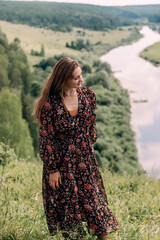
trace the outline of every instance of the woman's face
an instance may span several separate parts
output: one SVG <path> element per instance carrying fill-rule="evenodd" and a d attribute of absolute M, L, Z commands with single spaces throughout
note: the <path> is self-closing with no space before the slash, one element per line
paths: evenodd
<path fill-rule="evenodd" d="M 66 87 L 69 88 L 77 88 L 81 87 L 81 83 L 83 82 L 82 74 L 82 70 L 79 66 L 73 71 L 72 75 L 73 77 L 69 80 L 68 81 L 66 84 Z"/>

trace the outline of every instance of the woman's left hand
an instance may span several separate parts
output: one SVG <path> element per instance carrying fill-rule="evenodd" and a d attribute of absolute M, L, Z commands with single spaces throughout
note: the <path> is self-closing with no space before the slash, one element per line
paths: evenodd
<path fill-rule="evenodd" d="M 53 190 L 56 190 L 56 187 L 59 188 L 59 183 L 62 184 L 61 180 L 61 176 L 59 170 L 58 172 L 52 173 L 49 175 L 49 184 Z"/>

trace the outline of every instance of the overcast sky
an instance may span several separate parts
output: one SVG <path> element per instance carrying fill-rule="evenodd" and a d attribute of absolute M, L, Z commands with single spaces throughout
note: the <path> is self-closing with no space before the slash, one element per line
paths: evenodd
<path fill-rule="evenodd" d="M 160 4 L 160 0 L 41 0 L 39 1 L 50 2 L 48 1 L 57 2 L 64 2 L 77 3 L 92 4 L 97 5 L 112 6 L 116 6 L 133 5 L 139 5 L 156 4 Z"/>

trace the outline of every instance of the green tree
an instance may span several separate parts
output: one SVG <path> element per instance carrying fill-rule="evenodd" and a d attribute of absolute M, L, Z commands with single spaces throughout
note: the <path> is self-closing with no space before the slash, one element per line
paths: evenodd
<path fill-rule="evenodd" d="M 45 51 L 43 43 L 41 46 L 40 56 L 45 56 Z"/>
<path fill-rule="evenodd" d="M 8 78 L 8 66 L 9 64 L 7 56 L 5 55 L 0 54 L 0 89 L 1 91 L 2 87 L 7 86 L 9 86 L 10 82 Z"/>
<path fill-rule="evenodd" d="M 91 65 L 85 64 L 83 64 L 82 69 L 84 74 L 87 73 L 91 73 L 92 71 L 92 70 L 90 66 Z"/>
<path fill-rule="evenodd" d="M 110 65 L 108 63 L 99 61 L 100 60 L 97 60 L 93 62 L 93 67 L 95 67 L 95 71 L 97 72 L 101 70 L 103 70 L 107 72 L 108 74 L 112 73 L 112 71 Z"/>
<path fill-rule="evenodd" d="M 33 83 L 32 81 L 31 90 L 31 95 L 34 97 L 38 97 L 40 94 L 41 88 L 41 84 L 39 82 L 35 81 Z"/>
<path fill-rule="evenodd" d="M 103 70 L 100 71 L 95 73 L 86 78 L 86 86 L 98 85 L 102 85 L 104 88 L 108 88 L 109 90 L 110 86 L 110 78 L 107 72 Z"/>
<path fill-rule="evenodd" d="M 22 109 L 22 117 L 28 122 L 28 126 L 30 133 L 31 137 L 32 137 L 34 149 L 37 154 L 39 151 L 39 145 L 38 132 L 39 128 L 38 124 L 37 124 L 33 122 L 34 120 L 33 109 L 34 101 L 33 96 L 32 98 L 30 94 L 24 94 L 23 91 L 21 95 Z"/>
<path fill-rule="evenodd" d="M 8 42 L 5 34 L 2 33 L 0 29 L 0 45 L 4 47 L 5 51 L 8 49 Z"/>
<path fill-rule="evenodd" d="M 0 139 L 2 142 L 4 138 L 6 142 L 10 147 L 14 148 L 17 155 L 23 157 L 33 157 L 34 153 L 31 136 L 30 135 L 27 122 L 23 119 L 22 118 L 22 110 L 21 101 L 19 97 L 10 90 L 8 89 L 2 89 L 0 93 L 0 113 L 1 111 L 0 119 Z"/>
<path fill-rule="evenodd" d="M 15 88 L 22 89 L 22 80 L 21 73 L 18 67 L 16 66 L 12 66 L 12 68 L 10 72 L 11 87 Z"/>
<path fill-rule="evenodd" d="M 21 78 L 22 79 L 23 91 L 25 94 L 30 93 L 31 89 L 31 83 L 34 77 L 32 73 L 30 72 L 29 67 L 25 64 L 21 63 L 23 64 L 20 64 Z"/>

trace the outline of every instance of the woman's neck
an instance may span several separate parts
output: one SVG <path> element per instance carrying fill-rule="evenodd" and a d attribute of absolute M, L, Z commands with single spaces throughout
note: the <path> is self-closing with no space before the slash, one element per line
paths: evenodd
<path fill-rule="evenodd" d="M 77 90 L 73 88 L 71 89 L 66 89 L 61 91 L 61 95 L 63 95 L 65 97 L 73 97 L 75 95 L 76 91 Z"/>

